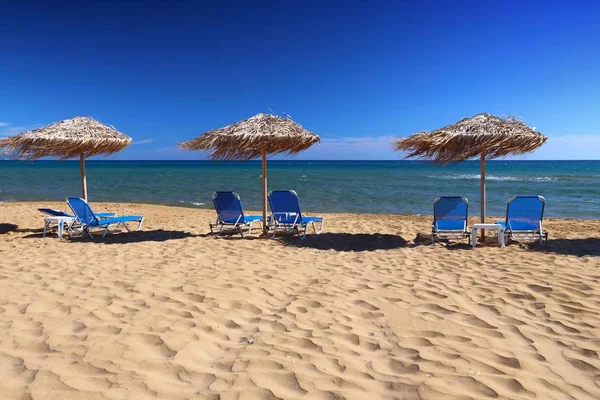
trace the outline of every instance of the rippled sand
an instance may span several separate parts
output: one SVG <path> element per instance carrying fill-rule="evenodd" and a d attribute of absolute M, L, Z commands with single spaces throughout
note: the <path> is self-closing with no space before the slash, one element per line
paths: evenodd
<path fill-rule="evenodd" d="M 141 205 L 94 204 L 94 209 L 146 215 L 144 231 L 97 241 L 41 238 L 42 219 L 34 203 L 0 204 L 0 399 L 449 399 L 462 398 L 549 399 L 600 399 L 600 221 L 553 220 L 546 223 L 551 239 L 546 249 L 513 244 L 503 250 L 490 244 L 473 250 L 465 245 L 414 245 L 416 235 L 429 231 L 430 217 L 376 215 L 326 215 L 325 234 L 301 241 L 293 237 L 275 240 L 232 237 L 216 239 L 208 236 L 208 222 L 214 219 L 213 211 Z"/>

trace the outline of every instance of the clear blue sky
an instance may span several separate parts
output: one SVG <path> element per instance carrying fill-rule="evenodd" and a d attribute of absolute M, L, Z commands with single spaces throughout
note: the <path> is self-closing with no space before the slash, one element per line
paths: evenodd
<path fill-rule="evenodd" d="M 204 155 L 176 150 L 176 143 L 261 112 L 287 113 L 311 131 L 320 134 L 324 142 L 297 157 L 304 159 L 399 159 L 391 150 L 391 138 L 440 127 L 480 112 L 518 116 L 550 137 L 548 144 L 528 158 L 557 159 L 600 159 L 600 2 L 504 1 L 493 2 L 469 1 L 214 2 L 38 1 L 2 1 L 0 17 L 0 137 L 79 115 L 92 116 L 133 137 L 137 143 L 112 159 L 200 159 Z"/>

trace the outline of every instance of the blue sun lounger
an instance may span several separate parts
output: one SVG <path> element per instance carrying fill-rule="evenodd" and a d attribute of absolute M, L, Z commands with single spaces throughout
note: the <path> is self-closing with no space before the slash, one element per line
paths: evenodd
<path fill-rule="evenodd" d="M 49 216 L 54 217 L 68 217 L 75 218 L 75 216 L 71 214 L 69 214 L 63 211 L 54 209 L 46 208 L 38 208 L 38 211 Z M 97 213 L 96 216 L 100 218 L 111 218 L 116 216 L 116 214 L 114 213 Z"/>
<path fill-rule="evenodd" d="M 116 224 L 116 227 L 123 225 L 128 232 L 132 231 L 126 224 L 130 222 L 138 222 L 137 230 L 141 229 L 143 221 L 143 216 L 121 216 L 110 218 L 101 218 L 96 214 L 93 211 L 87 202 L 81 198 L 69 197 L 67 201 L 76 218 L 76 222 L 69 227 L 69 235 L 75 235 L 77 230 L 80 230 L 82 234 L 86 233 L 93 239 L 94 237 L 91 232 L 92 229 L 104 229 L 102 237 L 105 237 L 108 232 L 111 225 Z"/>
<path fill-rule="evenodd" d="M 304 239 L 307 232 L 308 225 L 312 225 L 314 232 L 318 234 L 322 232 L 323 228 L 323 217 L 311 217 L 303 216 L 299 204 L 297 193 L 292 190 L 285 190 L 283 191 L 271 191 L 268 196 L 268 201 L 272 212 L 269 221 L 269 230 L 272 230 L 273 239 L 278 231 L 287 233 L 296 232 L 300 239 Z M 321 224 L 317 232 L 316 223 Z"/>
<path fill-rule="evenodd" d="M 454 196 L 441 196 L 434 199 L 434 220 L 432 226 L 432 241 L 439 240 L 468 238 L 470 234 L 467 227 L 468 209 L 468 199 L 464 197 Z"/>
<path fill-rule="evenodd" d="M 47 208 L 38 208 L 38 211 L 46 215 L 44 223 L 43 232 L 43 236 L 45 236 L 47 231 L 50 229 L 52 224 L 57 224 L 59 238 L 62 233 L 64 226 L 68 227 L 72 222 L 75 218 L 75 216 L 60 210 L 58 210 Z M 95 215 L 100 219 L 112 218 L 117 215 L 113 213 L 99 213 Z M 55 217 L 71 218 L 73 220 L 60 220 Z"/>
<path fill-rule="evenodd" d="M 495 222 L 504 226 L 506 237 L 512 240 L 539 240 L 540 244 L 545 245 L 548 237 L 548 233 L 543 231 L 542 222 L 545 206 L 545 200 L 543 196 L 515 196 L 509 199 L 507 206 L 506 221 Z"/>
<path fill-rule="evenodd" d="M 217 215 L 216 224 L 209 223 L 211 234 L 220 234 L 226 232 L 239 232 L 242 237 L 244 237 L 243 228 L 248 226 L 248 234 L 250 234 L 253 222 L 259 222 L 262 227 L 263 220 L 263 216 L 249 216 L 245 215 L 242 206 L 240 196 L 234 192 L 221 191 L 214 192 L 212 196 L 214 205 Z M 217 233 L 212 230 L 218 228 Z M 225 231 L 225 227 L 231 227 Z"/>

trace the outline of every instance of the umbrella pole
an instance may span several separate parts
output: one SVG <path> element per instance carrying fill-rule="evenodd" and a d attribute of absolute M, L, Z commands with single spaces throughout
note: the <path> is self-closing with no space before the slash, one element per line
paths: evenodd
<path fill-rule="evenodd" d="M 82 193 L 83 197 L 87 202 L 87 190 L 86 177 L 85 166 L 85 162 L 84 153 L 80 154 L 80 169 L 81 175 L 82 189 Z"/>
<path fill-rule="evenodd" d="M 262 223 L 263 229 L 263 234 L 267 234 L 268 230 L 267 223 L 267 180 L 266 149 L 264 146 L 262 149 L 262 197 L 263 225 Z"/>
<path fill-rule="evenodd" d="M 485 165 L 485 152 L 483 149 L 481 153 L 480 168 L 480 188 L 481 194 L 480 192 L 481 200 L 480 198 L 481 204 L 481 223 L 485 223 L 486 219 L 486 193 L 485 172 L 486 174 Z M 485 238 L 485 230 L 481 229 L 481 241 L 484 242 Z"/>

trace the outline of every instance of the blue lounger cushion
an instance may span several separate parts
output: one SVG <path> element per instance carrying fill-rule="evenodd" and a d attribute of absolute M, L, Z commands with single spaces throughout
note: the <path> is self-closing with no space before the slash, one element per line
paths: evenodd
<path fill-rule="evenodd" d="M 92 223 L 92 226 L 105 226 L 117 223 L 130 222 L 140 222 L 143 218 L 143 216 L 122 216 L 118 217 L 99 220 L 96 224 Z"/>
<path fill-rule="evenodd" d="M 262 221 L 262 216 L 244 216 L 243 219 L 243 221 L 247 222 Z M 239 218 L 228 218 L 221 221 L 227 224 L 234 224 L 237 222 L 241 222 L 237 219 Z"/>
<path fill-rule="evenodd" d="M 540 226 L 539 223 L 535 223 L 528 221 L 519 221 L 513 220 L 510 222 L 510 226 L 513 231 L 531 231 L 538 230 Z M 494 223 L 501 225 L 505 228 L 506 228 L 506 221 L 497 221 Z"/>
<path fill-rule="evenodd" d="M 278 223 L 282 224 L 286 224 L 303 223 L 322 222 L 324 218 L 320 217 L 309 217 L 301 215 L 300 218 L 296 219 L 296 214 L 287 215 L 283 214 L 274 214 L 273 218 L 274 217 Z"/>
<path fill-rule="evenodd" d="M 57 217 L 66 217 L 75 218 L 75 216 L 73 215 L 60 210 L 58 210 L 47 208 L 38 208 L 38 212 L 39 211 L 50 216 Z M 110 218 L 115 216 L 117 214 L 113 213 L 96 213 L 95 215 L 100 218 Z"/>
<path fill-rule="evenodd" d="M 302 216 L 302 221 L 306 223 L 313 222 L 321 222 L 323 221 L 323 217 L 312 217 Z"/>
<path fill-rule="evenodd" d="M 438 231 L 463 231 L 465 228 L 465 221 L 463 220 L 440 220 L 436 221 L 436 227 Z"/>

